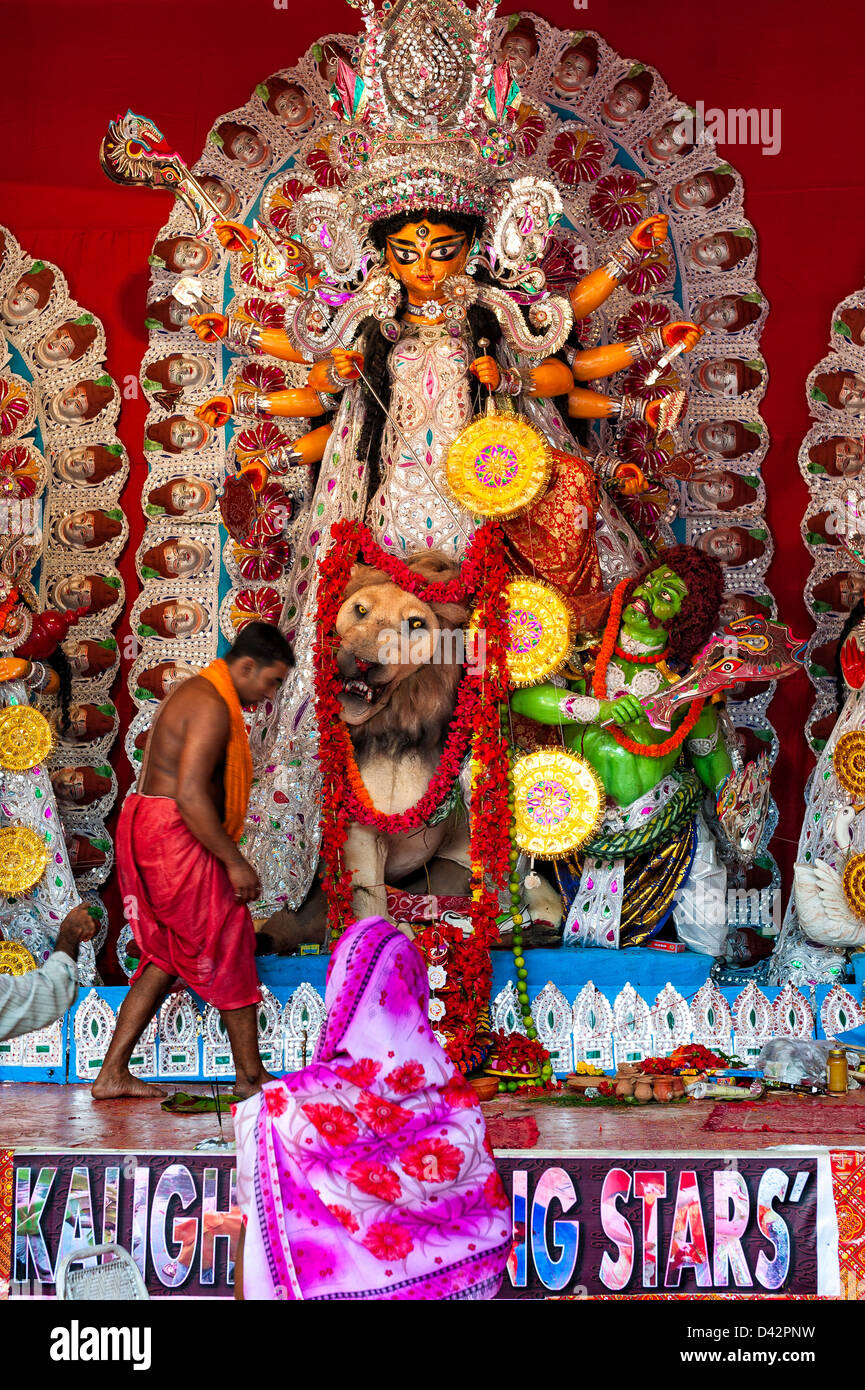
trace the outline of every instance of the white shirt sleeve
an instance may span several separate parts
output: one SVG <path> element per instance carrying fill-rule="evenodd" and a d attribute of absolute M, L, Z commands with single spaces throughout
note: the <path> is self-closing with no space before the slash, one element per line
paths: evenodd
<path fill-rule="evenodd" d="M 35 1031 L 60 1018 L 77 996 L 78 977 L 76 961 L 63 952 L 55 952 L 41 968 L 17 977 L 0 974 L 0 1041 Z"/>

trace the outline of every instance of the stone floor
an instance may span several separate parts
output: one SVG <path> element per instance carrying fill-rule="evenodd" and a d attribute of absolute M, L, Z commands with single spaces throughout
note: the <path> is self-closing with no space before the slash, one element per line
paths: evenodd
<path fill-rule="evenodd" d="M 118 1153 L 191 1152 L 200 1141 L 220 1136 L 215 1114 L 180 1118 L 163 1112 L 156 1101 L 93 1102 L 87 1085 L 57 1085 L 21 1082 L 0 1084 L 0 1147 L 37 1152 L 64 1150 L 87 1152 L 102 1150 Z M 644 1152 L 739 1153 L 797 1144 L 797 1114 L 814 1116 L 813 1103 L 787 1098 L 783 1104 L 790 1107 L 790 1132 L 712 1133 L 703 1128 L 715 1104 L 709 1100 L 672 1106 L 653 1104 L 637 1109 L 612 1108 L 562 1109 L 503 1096 L 485 1104 L 485 1114 L 497 1117 L 497 1135 L 507 1132 L 507 1120 L 532 1115 L 538 1125 L 538 1139 L 532 1153 L 599 1152 L 619 1155 Z M 833 1115 L 839 1117 L 847 1102 L 828 1100 L 820 1102 L 821 1131 L 817 1136 L 811 1123 L 807 1147 L 865 1148 L 865 1124 L 861 1141 L 851 1138 L 849 1122 L 833 1129 Z M 233 1137 L 231 1115 L 222 1116 L 225 1138 Z M 208 1095 L 209 1087 L 189 1084 L 181 1089 Z"/>

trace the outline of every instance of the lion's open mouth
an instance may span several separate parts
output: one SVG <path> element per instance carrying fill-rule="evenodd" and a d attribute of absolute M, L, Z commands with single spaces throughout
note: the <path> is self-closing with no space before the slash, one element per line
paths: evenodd
<path fill-rule="evenodd" d="M 360 678 L 354 678 L 344 682 L 342 694 L 353 696 L 363 701 L 371 706 L 387 687 L 372 687 Z"/>

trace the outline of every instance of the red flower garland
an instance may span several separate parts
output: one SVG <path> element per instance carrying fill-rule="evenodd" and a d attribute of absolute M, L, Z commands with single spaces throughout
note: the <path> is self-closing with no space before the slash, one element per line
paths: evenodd
<path fill-rule="evenodd" d="M 477 531 L 469 544 L 460 579 L 428 583 L 398 558 L 381 549 L 366 526 L 357 521 L 339 521 L 331 529 L 333 544 L 321 563 L 317 632 L 314 648 L 316 713 L 319 730 L 319 758 L 322 774 L 322 881 L 328 900 L 328 923 L 334 939 L 352 919 L 352 882 L 341 857 L 350 821 L 357 819 L 387 832 L 419 826 L 455 778 L 473 726 L 475 761 L 479 766 L 472 797 L 470 831 L 472 874 L 472 920 L 479 957 L 474 981 L 475 997 L 481 1009 L 488 1000 L 492 974 L 488 948 L 497 931 L 498 892 L 508 877 L 510 850 L 506 746 L 499 718 L 499 703 L 506 695 L 507 610 L 505 588 L 509 574 L 500 527 L 488 522 Z M 382 816 L 361 793 L 351 774 L 353 762 L 338 695 L 336 619 L 352 569 L 359 557 L 384 572 L 403 589 L 426 602 L 464 602 L 475 597 L 477 629 L 486 631 L 486 663 L 484 669 L 464 675 L 445 756 L 424 798 L 401 817 Z"/>

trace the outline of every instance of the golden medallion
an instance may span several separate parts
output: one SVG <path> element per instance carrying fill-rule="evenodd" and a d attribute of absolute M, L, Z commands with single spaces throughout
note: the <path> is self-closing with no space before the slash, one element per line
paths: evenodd
<path fill-rule="evenodd" d="M 552 461 L 549 445 L 539 431 L 518 415 L 495 415 L 480 416 L 460 431 L 449 450 L 446 467 L 448 484 L 456 500 L 474 515 L 486 517 L 511 517 L 526 509 L 543 494 L 549 483 Z"/>
<path fill-rule="evenodd" d="M 0 829 L 0 892 L 9 897 L 17 897 L 29 892 L 41 879 L 48 862 L 48 850 L 40 836 L 30 828 L 22 826 L 11 826 Z"/>
<path fill-rule="evenodd" d="M 506 589 L 508 630 L 507 655 L 509 677 L 514 686 L 528 686 L 544 680 L 560 671 L 570 655 L 573 643 L 573 619 L 570 609 L 555 589 L 539 580 L 519 577 L 509 582 Z"/>
<path fill-rule="evenodd" d="M 849 857 L 845 867 L 843 877 L 843 891 L 848 904 L 852 911 L 861 919 L 865 919 L 865 854 L 859 854 Z"/>
<path fill-rule="evenodd" d="M 34 768 L 47 757 L 51 750 L 53 742 L 52 730 L 48 722 L 39 711 L 27 705 L 12 705 L 0 710 L 0 768 L 12 772 L 21 772 Z"/>
<path fill-rule="evenodd" d="M 513 768 L 515 832 L 516 844 L 525 852 L 539 858 L 557 858 L 576 850 L 596 832 L 604 815 L 606 800 L 603 784 L 595 771 L 586 760 L 562 749 L 546 748 L 519 758 Z"/>
<path fill-rule="evenodd" d="M 865 730 L 852 730 L 839 737 L 832 754 L 833 765 L 836 777 L 845 790 L 857 799 L 865 799 Z"/>
<path fill-rule="evenodd" d="M 0 975 L 21 976 L 37 968 L 36 960 L 23 944 L 17 941 L 0 941 Z"/>

